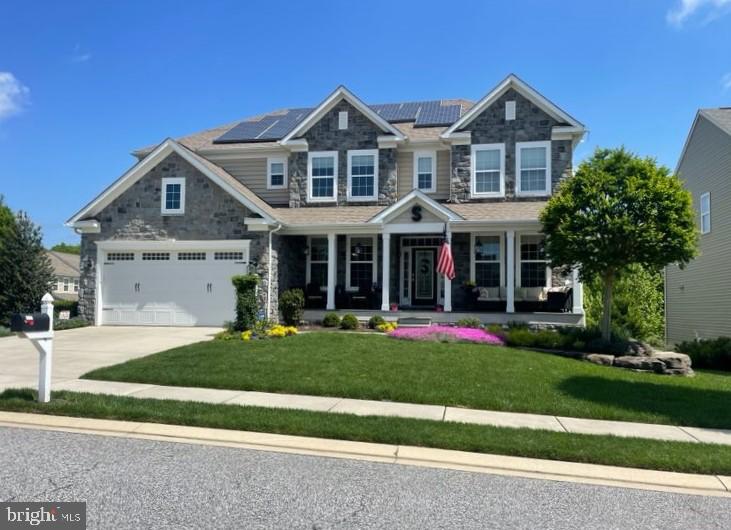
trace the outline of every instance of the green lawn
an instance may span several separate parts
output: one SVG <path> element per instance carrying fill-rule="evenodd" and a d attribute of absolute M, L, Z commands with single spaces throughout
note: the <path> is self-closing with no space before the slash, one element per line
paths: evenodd
<path fill-rule="evenodd" d="M 0 410 L 197 426 L 287 434 L 381 443 L 422 446 L 517 456 L 694 473 L 731 475 L 731 446 L 677 442 L 663 442 L 641 439 L 559 433 L 548 431 L 503 428 L 387 417 L 361 417 L 350 415 L 174 401 L 86 394 L 63 391 L 54 392 L 50 403 L 41 404 L 34 401 L 35 392 L 28 390 L 6 390 L 0 397 Z"/>
<path fill-rule="evenodd" d="M 398 341 L 384 336 L 337 333 L 310 333 L 288 338 L 262 341 L 209 341 L 182 347 L 85 374 L 84 378 L 171 385 L 292 393 L 461 406 L 482 409 L 549 414 L 568 416 L 710 427 L 731 428 L 731 373 L 700 372 L 694 377 L 662 376 L 596 365 L 552 355 L 510 348 L 468 344 Z"/>

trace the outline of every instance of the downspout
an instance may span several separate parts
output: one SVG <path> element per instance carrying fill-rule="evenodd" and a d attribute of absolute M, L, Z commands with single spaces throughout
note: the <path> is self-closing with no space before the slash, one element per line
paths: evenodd
<path fill-rule="evenodd" d="M 282 229 L 282 224 L 278 223 L 277 227 L 274 229 L 269 231 L 268 240 L 268 270 L 267 293 L 266 316 L 267 320 L 270 318 L 271 308 L 271 294 L 272 272 L 272 235 Z"/>

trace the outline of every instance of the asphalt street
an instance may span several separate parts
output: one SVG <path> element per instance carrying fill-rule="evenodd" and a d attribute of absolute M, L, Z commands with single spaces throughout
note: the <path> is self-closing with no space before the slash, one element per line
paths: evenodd
<path fill-rule="evenodd" d="M 87 501 L 88 528 L 120 529 L 135 528 L 306 528 L 315 529 L 338 528 L 612 528 L 620 529 L 641 528 L 673 529 L 727 528 L 731 517 L 731 499 L 675 494 L 519 478 L 456 471 L 198 445 L 13 428 L 0 428 L 0 501 Z"/>

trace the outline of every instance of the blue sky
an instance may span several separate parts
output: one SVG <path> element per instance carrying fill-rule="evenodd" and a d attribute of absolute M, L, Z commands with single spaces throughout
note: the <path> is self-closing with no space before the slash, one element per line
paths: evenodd
<path fill-rule="evenodd" d="M 625 146 L 673 168 L 697 107 L 731 106 L 731 0 L 555 1 L 472 2 L 468 1 L 298 2 L 116 2 L 5 2 L 0 20 L 0 192 L 12 208 L 26 210 L 43 228 L 47 245 L 78 238 L 62 223 L 132 164 L 131 149 L 281 107 L 315 105 L 342 82 L 368 103 L 416 99 L 479 98 L 509 73 L 516 73 L 591 129 L 576 155 L 577 163 L 597 146 Z"/>

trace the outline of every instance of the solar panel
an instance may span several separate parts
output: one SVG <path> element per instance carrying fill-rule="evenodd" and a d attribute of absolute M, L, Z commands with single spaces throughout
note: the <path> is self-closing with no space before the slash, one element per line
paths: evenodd
<path fill-rule="evenodd" d="M 375 105 L 370 107 L 374 110 L 383 118 L 387 121 L 392 122 L 398 122 L 411 121 L 415 120 L 421 103 L 417 102 L 409 102 L 407 103 L 402 103 Z"/>
<path fill-rule="evenodd" d="M 311 108 L 305 108 L 301 109 L 290 109 L 286 115 L 282 116 L 269 128 L 259 135 L 258 139 L 263 140 L 278 140 L 284 138 L 291 130 L 295 128 L 297 124 L 303 120 L 312 110 Z"/>
<path fill-rule="evenodd" d="M 415 121 L 415 126 L 425 126 L 450 125 L 459 119 L 461 109 L 460 105 L 443 105 L 438 101 L 426 102 L 422 107 L 420 112 Z"/>
<path fill-rule="evenodd" d="M 305 117 L 310 113 L 312 109 L 306 108 L 300 109 L 290 109 L 287 113 L 274 115 L 269 115 L 265 116 L 258 121 L 247 121 L 241 122 L 213 141 L 215 143 L 229 143 L 263 141 L 269 141 L 281 139 L 289 132 Z"/>

